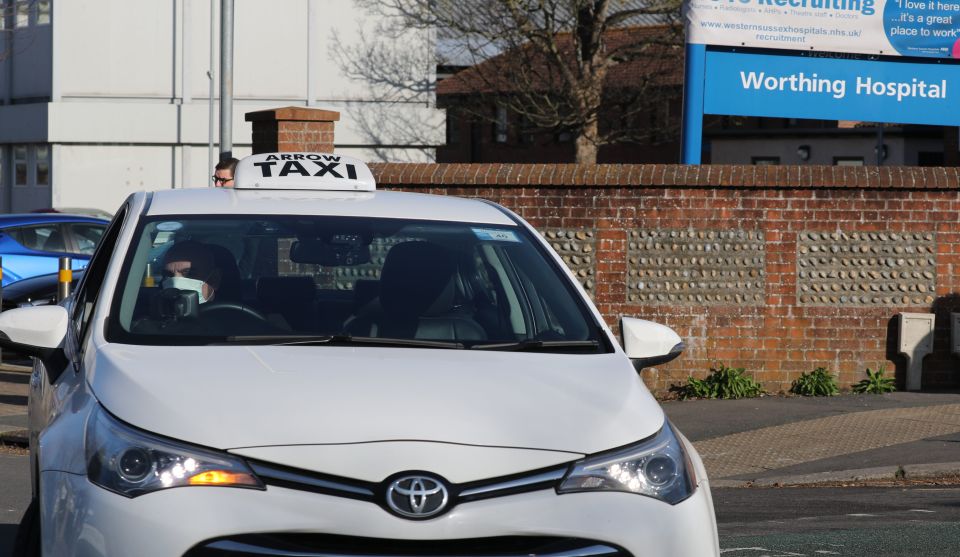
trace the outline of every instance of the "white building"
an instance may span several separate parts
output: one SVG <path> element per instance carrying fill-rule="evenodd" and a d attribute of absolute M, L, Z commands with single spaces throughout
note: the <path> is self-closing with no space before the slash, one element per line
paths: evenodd
<path fill-rule="evenodd" d="M 0 61 L 0 212 L 18 212 L 44 207 L 88 207 L 114 211 L 129 192 L 209 184 L 212 172 L 209 143 L 211 134 L 210 74 L 215 87 L 213 141 L 219 142 L 219 0 L 0 0 L 4 15 Z M 357 10 L 352 0 L 235 0 L 233 152 L 238 158 L 250 153 L 251 128 L 243 116 L 250 111 L 302 104 L 341 112 L 336 128 L 336 150 L 370 160 L 431 161 L 435 146 L 443 143 L 444 113 L 435 109 L 433 92 L 400 96 L 385 87 L 346 75 L 343 53 L 376 37 L 377 17 Z M 409 32 L 396 51 L 431 53 L 432 33 Z M 436 77 L 430 54 L 412 72 L 411 80 L 428 83 Z"/>

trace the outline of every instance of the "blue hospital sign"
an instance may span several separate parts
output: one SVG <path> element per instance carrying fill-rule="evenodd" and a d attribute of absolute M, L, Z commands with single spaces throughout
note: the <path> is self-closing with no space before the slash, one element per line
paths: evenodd
<path fill-rule="evenodd" d="M 688 42 L 695 44 L 858 53 L 960 59 L 960 0 L 689 0 L 685 5 Z"/>
<path fill-rule="evenodd" d="M 960 0 L 684 0 L 686 55 L 684 104 L 683 162 L 698 163 L 701 155 L 703 113 L 713 114 L 834 120 L 850 120 L 960 126 Z"/>
<path fill-rule="evenodd" d="M 863 120 L 936 125 L 960 125 L 960 65 L 890 61 L 863 61 L 842 59 L 708 51 L 706 67 L 704 113 L 715 114 L 821 119 Z"/>

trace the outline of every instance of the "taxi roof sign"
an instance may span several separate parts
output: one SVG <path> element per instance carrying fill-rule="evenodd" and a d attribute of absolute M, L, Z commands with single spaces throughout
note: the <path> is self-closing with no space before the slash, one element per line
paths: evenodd
<path fill-rule="evenodd" d="M 235 171 L 235 189 L 296 190 L 339 191 L 375 191 L 376 185 L 372 173 L 363 161 L 350 157 L 329 153 L 298 153 L 263 153 L 249 156 L 240 160 Z"/>

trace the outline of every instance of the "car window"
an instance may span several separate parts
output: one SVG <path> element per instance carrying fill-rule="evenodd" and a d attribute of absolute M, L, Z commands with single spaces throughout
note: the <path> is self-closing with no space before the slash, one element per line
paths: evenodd
<path fill-rule="evenodd" d="M 87 255 L 92 255 L 103 234 L 106 227 L 104 225 L 85 223 L 72 223 L 68 225 L 76 246 L 76 253 Z"/>
<path fill-rule="evenodd" d="M 597 341 L 599 329 L 560 267 L 547 256 L 538 240 L 521 227 L 480 225 L 431 221 L 340 217 L 183 217 L 150 218 L 141 223 L 126 260 L 108 330 L 108 341 L 168 345 L 242 341 L 251 336 L 339 336 L 457 342 L 466 345 L 528 341 Z"/>
<path fill-rule="evenodd" d="M 126 204 L 116 215 L 106 230 L 102 241 L 96 247 L 75 294 L 72 318 L 80 339 L 85 336 L 93 310 L 117 241 L 119 234 L 128 211 Z"/>
<path fill-rule="evenodd" d="M 7 231 L 10 236 L 25 248 L 39 251 L 62 252 L 68 251 L 65 242 L 63 233 L 59 224 L 48 224 L 44 225 L 35 225 L 16 227 Z"/>

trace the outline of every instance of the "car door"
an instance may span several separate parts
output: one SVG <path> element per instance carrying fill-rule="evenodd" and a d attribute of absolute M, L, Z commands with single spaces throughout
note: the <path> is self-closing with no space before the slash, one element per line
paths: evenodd
<path fill-rule="evenodd" d="M 94 252 L 89 266 L 73 295 L 63 303 L 71 318 L 64 340 L 63 348 L 66 357 L 61 368 L 48 369 L 36 359 L 30 381 L 30 394 L 28 402 L 28 419 L 29 423 L 32 471 L 36 472 L 37 452 L 40 437 L 50 423 L 64 412 L 64 407 L 74 393 L 83 388 L 80 364 L 83 353 L 82 348 L 89 333 L 91 315 L 126 217 L 129 212 L 127 205 L 118 213 L 106 230 L 100 243 Z M 35 487 L 38 478 L 33 478 Z"/>

